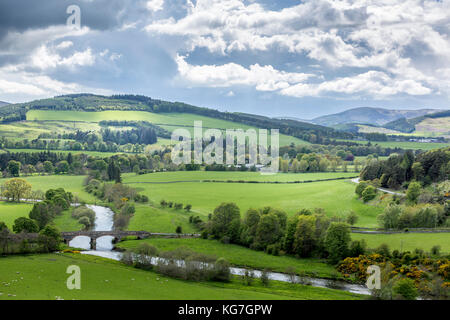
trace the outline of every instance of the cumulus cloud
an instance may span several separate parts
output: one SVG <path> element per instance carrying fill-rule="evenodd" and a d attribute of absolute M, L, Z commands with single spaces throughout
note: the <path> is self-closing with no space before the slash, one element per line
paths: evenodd
<path fill-rule="evenodd" d="M 332 93 L 347 94 L 351 95 L 358 94 L 370 94 L 377 98 L 384 98 L 387 96 L 399 94 L 419 95 L 423 95 L 431 93 L 431 89 L 425 87 L 419 82 L 412 80 L 405 80 L 393 79 L 383 72 L 374 71 L 370 71 L 353 77 L 345 77 L 336 79 L 332 81 L 326 81 L 319 84 L 299 84 L 281 90 L 281 94 L 294 97 L 315 96 L 323 94 Z"/>
<path fill-rule="evenodd" d="M 180 76 L 191 86 L 228 87 L 238 85 L 254 86 L 259 91 L 274 91 L 289 87 L 290 85 L 302 82 L 312 76 L 311 74 L 299 73 L 294 73 L 276 70 L 270 65 L 261 66 L 257 64 L 252 65 L 247 68 L 237 64 L 231 63 L 220 65 L 207 65 L 197 66 L 188 64 L 183 56 L 177 56 L 176 59 Z"/>
<path fill-rule="evenodd" d="M 147 1 L 146 6 L 148 10 L 154 12 L 158 11 L 163 10 L 164 6 L 164 0 L 149 0 L 151 1 Z"/>
<path fill-rule="evenodd" d="M 423 95 L 444 90 L 448 79 L 439 74 L 431 63 L 444 64 L 450 62 L 450 1 L 394 0 L 306 0 L 297 5 L 279 10 L 269 10 L 256 2 L 246 3 L 240 0 L 198 0 L 195 5 L 190 2 L 191 6 L 186 15 L 178 19 L 172 17 L 154 21 L 146 26 L 145 30 L 151 35 L 173 36 L 184 40 L 184 52 L 193 52 L 200 48 L 205 48 L 213 54 L 227 56 L 237 52 L 272 52 L 276 50 L 309 58 L 322 64 L 325 72 L 332 70 L 337 77 L 322 84 L 306 84 L 302 82 L 294 88 L 289 88 L 292 82 L 275 81 L 266 87 L 271 90 L 282 89 L 284 94 L 303 96 L 309 91 L 312 96 L 328 91 L 344 93 L 364 92 L 380 96 L 400 94 Z M 224 81 L 221 75 L 210 76 L 211 69 L 229 74 L 247 74 L 251 72 L 256 74 L 256 70 L 245 70 L 236 63 L 219 66 L 190 66 L 199 73 L 194 76 L 180 71 L 180 75 L 197 84 L 203 83 L 206 87 L 235 83 L 250 83 L 247 75 L 242 80 Z M 360 75 L 348 77 L 340 77 L 339 68 L 360 68 Z M 366 87 L 358 82 L 368 79 L 372 85 Z"/>

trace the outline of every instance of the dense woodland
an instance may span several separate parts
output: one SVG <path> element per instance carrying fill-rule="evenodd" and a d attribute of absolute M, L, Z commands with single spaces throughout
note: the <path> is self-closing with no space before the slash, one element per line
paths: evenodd
<path fill-rule="evenodd" d="M 398 189 L 406 182 L 413 180 L 426 184 L 450 179 L 450 148 L 445 148 L 426 152 L 415 155 L 409 151 L 401 155 L 394 155 L 385 160 L 373 160 L 365 167 L 361 173 L 361 180 L 373 180 L 378 179 L 381 186 L 391 188 Z"/>

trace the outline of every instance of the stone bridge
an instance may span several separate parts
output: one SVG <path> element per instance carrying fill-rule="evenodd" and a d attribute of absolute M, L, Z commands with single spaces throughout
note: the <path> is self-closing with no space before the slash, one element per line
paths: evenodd
<path fill-rule="evenodd" d="M 94 250 L 96 249 L 96 240 L 101 237 L 110 236 L 114 238 L 112 243 L 116 243 L 126 237 L 131 236 L 135 236 L 139 239 L 147 238 L 151 236 L 151 233 L 144 231 L 76 231 L 74 232 L 61 232 L 61 236 L 65 243 L 67 244 L 75 238 L 81 236 L 85 236 L 91 238 L 91 249 Z"/>
<path fill-rule="evenodd" d="M 138 239 L 144 239 L 152 236 L 155 237 L 176 238 L 199 237 L 199 234 L 187 234 L 165 233 L 152 233 L 145 231 L 75 231 L 73 232 L 61 232 L 61 236 L 65 243 L 68 244 L 75 238 L 79 236 L 85 236 L 91 239 L 90 245 L 92 250 L 96 250 L 96 240 L 101 237 L 108 236 L 113 237 L 113 243 L 117 242 L 128 236 L 134 236 Z"/>

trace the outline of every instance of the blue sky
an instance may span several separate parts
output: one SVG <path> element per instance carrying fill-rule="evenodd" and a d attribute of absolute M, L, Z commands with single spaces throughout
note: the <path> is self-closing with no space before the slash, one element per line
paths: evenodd
<path fill-rule="evenodd" d="M 287 0 L 279 1 L 259 0 L 44 0 L 40 1 L 2 0 L 0 4 L 0 101 L 21 102 L 68 93 L 89 92 L 102 94 L 133 93 L 171 101 L 179 101 L 222 110 L 254 113 L 272 116 L 287 116 L 305 119 L 361 106 L 407 109 L 431 108 L 449 109 L 450 84 L 450 0 Z M 79 5 L 81 12 L 81 29 L 67 27 L 66 9 L 70 5 Z"/>

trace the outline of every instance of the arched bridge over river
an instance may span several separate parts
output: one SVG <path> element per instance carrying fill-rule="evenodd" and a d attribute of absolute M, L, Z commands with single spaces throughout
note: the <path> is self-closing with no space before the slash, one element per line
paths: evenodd
<path fill-rule="evenodd" d="M 85 236 L 91 238 L 90 245 L 92 250 L 96 250 L 96 240 L 101 237 L 108 236 L 113 237 L 113 244 L 121 240 L 126 237 L 133 236 L 138 238 L 136 239 L 143 239 L 151 237 L 180 238 L 195 237 L 199 237 L 199 234 L 187 234 L 165 233 L 152 233 L 145 231 L 75 231 L 73 232 L 61 232 L 61 236 L 65 243 L 69 244 L 74 238 L 81 236 Z"/>

